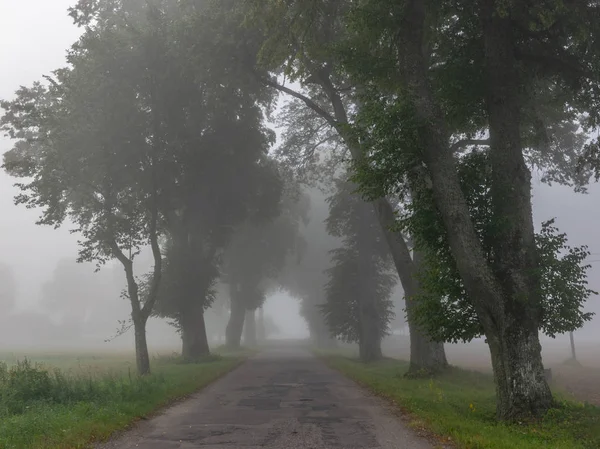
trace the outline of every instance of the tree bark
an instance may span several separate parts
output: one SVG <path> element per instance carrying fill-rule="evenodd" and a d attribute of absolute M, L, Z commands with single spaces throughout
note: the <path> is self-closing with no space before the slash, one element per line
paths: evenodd
<path fill-rule="evenodd" d="M 408 325 L 410 336 L 410 362 L 408 375 L 413 376 L 436 373 L 445 370 L 448 365 L 443 343 L 433 341 L 419 328 L 414 317 L 414 298 L 421 293 L 421 287 L 417 275 L 423 260 L 418 251 L 413 252 L 415 257 L 411 257 L 409 248 L 401 234 L 390 230 L 395 223 L 393 208 L 387 199 L 381 198 L 373 202 L 378 220 L 382 228 L 390 249 L 391 254 L 404 291 Z"/>
<path fill-rule="evenodd" d="M 410 336 L 410 362 L 409 369 L 407 373 L 407 377 L 418 377 L 425 376 L 437 373 L 447 368 L 448 364 L 443 343 L 433 341 L 418 326 L 414 317 L 415 302 L 414 297 L 421 293 L 420 284 L 413 274 L 413 282 L 409 284 L 411 289 L 408 295 L 405 291 L 405 305 Z M 418 251 L 413 251 L 413 265 L 417 274 L 424 256 Z"/>
<path fill-rule="evenodd" d="M 226 345 L 231 348 L 239 348 L 241 345 L 241 340 L 245 317 L 245 308 L 237 285 L 233 284 L 230 288 L 230 315 L 226 330 Z"/>
<path fill-rule="evenodd" d="M 531 175 L 524 159 L 520 125 L 520 84 L 517 61 L 514 56 L 514 37 L 510 16 L 501 17 L 496 0 L 483 0 L 483 24 L 488 98 L 487 105 L 490 133 L 490 156 L 492 167 L 492 196 L 494 217 L 499 229 L 494 237 L 494 248 L 495 254 L 493 268 L 500 283 L 505 301 L 502 339 L 502 344 L 492 350 L 492 357 L 497 358 L 504 375 L 498 375 L 500 399 L 498 414 L 501 418 L 512 419 L 525 414 L 540 415 L 552 406 L 552 396 L 544 375 L 538 331 L 543 313 L 538 273 L 538 264 L 532 213 L 531 190 Z"/>
<path fill-rule="evenodd" d="M 180 318 L 180 322 L 182 334 L 182 355 L 184 360 L 189 361 L 197 360 L 210 354 L 210 350 L 208 342 L 204 317 L 204 308 L 200 301 L 189 300 L 192 301 L 184 306 L 184 312 Z"/>
<path fill-rule="evenodd" d="M 140 316 L 133 317 L 135 343 L 136 363 L 137 371 L 139 375 L 144 376 L 150 374 L 150 362 L 146 336 L 146 326 L 147 320 Z"/>
<path fill-rule="evenodd" d="M 246 310 L 245 316 L 244 329 L 244 341 L 246 346 L 254 347 L 257 346 L 257 339 L 256 316 L 256 310 Z"/>
<path fill-rule="evenodd" d="M 405 22 L 398 37 L 399 59 L 403 81 L 411 92 L 418 117 L 422 124 L 421 135 L 424 157 L 431 176 L 435 203 L 442 216 L 454 258 L 468 294 L 484 329 L 491 352 L 497 392 L 497 415 L 500 419 L 513 420 L 542 415 L 552 405 L 552 396 L 544 376 L 538 332 L 540 315 L 539 286 L 534 274 L 536 266 L 532 223 L 529 173 L 524 163 L 519 131 L 518 78 L 510 31 L 510 19 L 499 13 L 494 0 L 482 0 L 482 8 L 489 97 L 487 101 L 490 130 L 490 152 L 493 168 L 492 192 L 495 218 L 501 225 L 496 238 L 494 265 L 489 264 L 477 235 L 459 182 L 454 159 L 450 150 L 445 120 L 440 106 L 434 99 L 427 75 L 427 65 L 422 54 L 425 13 L 424 2 L 413 0 L 407 4 Z"/>

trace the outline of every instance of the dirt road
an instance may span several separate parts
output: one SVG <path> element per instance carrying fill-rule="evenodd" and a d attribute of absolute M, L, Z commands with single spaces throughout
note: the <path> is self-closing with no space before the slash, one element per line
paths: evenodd
<path fill-rule="evenodd" d="M 105 449 L 175 449 L 202 448 L 206 449 L 259 448 L 309 448 L 314 449 L 335 448 L 432 449 L 431 445 L 406 428 L 398 417 L 393 415 L 382 402 L 369 396 L 353 383 L 327 367 L 320 361 L 300 349 L 287 349 L 283 350 L 272 349 L 253 358 L 239 368 L 188 400 L 167 410 L 161 415 L 140 425 L 120 438 L 101 447 Z"/>

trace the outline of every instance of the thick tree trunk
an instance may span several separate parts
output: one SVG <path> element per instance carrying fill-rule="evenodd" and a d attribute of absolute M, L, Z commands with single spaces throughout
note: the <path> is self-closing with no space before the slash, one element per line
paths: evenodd
<path fill-rule="evenodd" d="M 142 376 L 150 374 L 150 362 L 146 336 L 146 324 L 147 320 L 143 319 L 143 317 L 138 316 L 133 318 L 135 343 L 136 365 L 138 374 Z"/>
<path fill-rule="evenodd" d="M 410 363 L 407 377 L 416 377 L 425 376 L 437 373 L 447 368 L 448 364 L 443 343 L 433 341 L 418 326 L 414 317 L 414 297 L 420 293 L 420 286 L 418 280 L 413 277 L 413 282 L 409 284 L 410 290 L 408 294 L 405 291 L 405 305 L 410 336 Z M 424 256 L 418 251 L 413 251 L 413 260 L 415 272 L 418 272 Z"/>
<path fill-rule="evenodd" d="M 538 329 L 529 327 L 528 323 L 523 323 L 519 326 L 514 325 L 498 338 L 488 339 L 491 352 L 497 398 L 497 415 L 499 419 L 511 421 L 532 417 L 542 416 L 552 405 L 552 396 L 547 383 L 541 357 L 541 347 L 538 336 Z"/>
<path fill-rule="evenodd" d="M 406 242 L 400 233 L 390 231 L 395 223 L 394 212 L 388 200 L 383 197 L 374 202 L 375 211 L 389 246 L 396 270 L 399 276 L 404 292 L 410 337 L 410 362 L 408 375 L 413 376 L 428 373 L 435 373 L 445 370 L 448 365 L 443 343 L 433 341 L 419 328 L 414 318 L 412 298 L 419 294 L 421 288 L 417 276 L 420 269 L 422 259 L 416 251 L 413 260 Z"/>
<path fill-rule="evenodd" d="M 234 286 L 231 287 L 230 302 L 230 315 L 226 330 L 226 345 L 231 348 L 239 348 L 241 345 L 241 340 L 245 317 L 245 309 L 239 290 Z"/>
<path fill-rule="evenodd" d="M 204 318 L 204 309 L 200 301 L 194 301 L 186 307 L 184 312 L 180 321 L 182 333 L 182 355 L 184 359 L 190 361 L 197 360 L 210 354 L 210 350 L 208 342 Z"/>
<path fill-rule="evenodd" d="M 247 310 L 245 314 L 244 331 L 244 341 L 246 346 L 254 347 L 257 346 L 257 339 L 256 316 L 256 310 Z"/>
<path fill-rule="evenodd" d="M 383 356 L 381 346 L 381 333 L 379 319 L 373 300 L 368 297 L 363 297 L 361 300 L 359 320 L 360 319 L 359 357 L 363 362 L 370 362 L 380 360 Z"/>
<path fill-rule="evenodd" d="M 504 317 L 500 345 L 491 344 L 492 358 L 497 366 L 496 375 L 499 397 L 498 416 L 503 419 L 517 419 L 524 415 L 540 416 L 552 406 L 552 396 L 544 375 L 538 331 L 543 313 L 538 273 L 538 264 L 532 213 L 531 190 L 531 175 L 524 159 L 520 125 L 520 83 L 517 62 L 514 56 L 514 37 L 510 16 L 503 17 L 498 12 L 497 0 L 485 0 L 483 7 L 483 23 L 488 97 L 487 102 L 490 132 L 490 156 L 492 167 L 492 180 L 491 189 L 495 222 L 499 224 L 497 233 L 494 237 L 494 247 L 495 255 L 493 268 L 500 283 L 505 300 Z"/>
<path fill-rule="evenodd" d="M 407 373 L 407 377 L 414 377 L 427 376 L 438 373 L 448 367 L 448 363 L 445 352 L 443 343 L 432 341 L 420 328 L 416 323 L 416 319 L 408 319 L 408 324 L 410 335 L 410 362 L 409 369 Z M 413 315 L 414 301 L 409 296 L 405 297 L 407 316 Z"/>
<path fill-rule="evenodd" d="M 552 405 L 552 396 L 544 376 L 538 333 L 540 313 L 537 283 L 535 279 L 535 250 L 531 215 L 530 184 L 520 145 L 517 66 L 514 59 L 509 15 L 499 14 L 494 0 L 482 1 L 488 84 L 488 109 L 490 124 L 491 156 L 493 168 L 493 205 L 500 231 L 496 237 L 494 267 L 489 264 L 476 232 L 459 182 L 454 159 L 449 147 L 445 119 L 428 83 L 427 66 L 422 54 L 425 17 L 424 4 L 416 0 L 407 4 L 404 32 L 399 35 L 398 46 L 403 79 L 413 96 L 418 118 L 423 123 L 421 133 L 425 159 L 431 177 L 435 202 L 448 232 L 448 238 L 457 267 L 483 327 L 491 350 L 497 393 L 497 414 L 500 419 L 512 420 L 542 415 Z"/>

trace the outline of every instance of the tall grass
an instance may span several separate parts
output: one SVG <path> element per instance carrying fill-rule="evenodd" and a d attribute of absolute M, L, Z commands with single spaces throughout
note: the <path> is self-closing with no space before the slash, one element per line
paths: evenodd
<path fill-rule="evenodd" d="M 127 370 L 84 370 L 63 371 L 25 360 L 9 366 L 0 362 L 0 449 L 15 449 L 84 448 L 92 441 L 105 440 L 115 431 L 123 428 L 173 400 L 189 394 L 211 382 L 239 364 L 242 358 L 223 358 L 216 356 L 197 363 L 182 363 L 179 358 L 159 359 L 153 361 L 153 375 L 139 377 Z"/>

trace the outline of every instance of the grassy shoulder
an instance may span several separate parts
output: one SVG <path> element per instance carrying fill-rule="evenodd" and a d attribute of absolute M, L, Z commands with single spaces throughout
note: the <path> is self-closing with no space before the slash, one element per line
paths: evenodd
<path fill-rule="evenodd" d="M 153 373 L 143 379 L 131 374 L 130 361 L 121 363 L 110 362 L 111 369 L 82 367 L 78 369 L 61 370 L 27 362 L 22 362 L 9 368 L 5 365 L 0 365 L 0 449 L 71 449 L 88 447 L 93 441 L 103 441 L 116 432 L 147 416 L 156 410 L 196 391 L 222 376 L 240 364 L 248 354 L 242 351 L 233 356 L 213 356 L 197 363 L 184 363 L 176 357 L 153 359 Z M 97 363 L 102 366 L 104 362 L 98 358 Z"/>
<path fill-rule="evenodd" d="M 366 364 L 345 356 L 320 353 L 321 357 L 331 366 L 370 390 L 375 394 L 389 400 L 406 412 L 412 427 L 426 430 L 438 436 L 440 441 L 451 442 L 458 448 L 471 449 L 537 449 L 541 448 L 564 449 L 596 449 L 600 447 L 600 408 L 563 400 L 541 422 L 517 425 L 499 424 L 495 419 L 495 398 L 493 381 L 489 375 L 454 368 L 444 375 L 435 378 L 414 380 L 403 377 L 409 366 L 406 362 L 390 359 L 372 364 Z"/>

